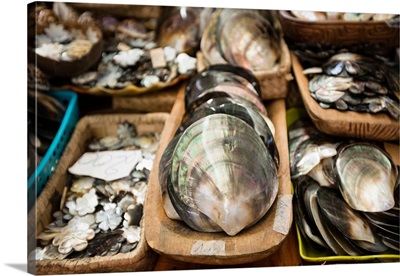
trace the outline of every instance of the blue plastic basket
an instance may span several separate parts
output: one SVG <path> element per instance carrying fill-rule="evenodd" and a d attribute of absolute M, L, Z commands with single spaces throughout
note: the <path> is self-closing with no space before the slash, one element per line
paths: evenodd
<path fill-rule="evenodd" d="M 67 90 L 49 92 L 48 94 L 58 100 L 66 106 L 66 111 L 62 121 L 60 127 L 49 148 L 34 172 L 28 179 L 28 210 L 32 207 L 34 202 L 46 184 L 49 178 L 55 169 L 67 143 L 79 119 L 79 112 L 77 99 L 78 97 L 75 92 Z"/>

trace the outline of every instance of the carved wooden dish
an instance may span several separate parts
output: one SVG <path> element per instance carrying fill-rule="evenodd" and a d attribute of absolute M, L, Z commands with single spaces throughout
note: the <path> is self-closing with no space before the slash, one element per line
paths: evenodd
<path fill-rule="evenodd" d="M 309 44 L 322 43 L 345 46 L 364 43 L 381 44 L 387 47 L 398 47 L 399 43 L 399 31 L 398 27 L 390 27 L 385 21 L 366 21 L 362 22 L 337 20 L 312 21 L 308 21 L 294 17 L 289 11 L 281 10 L 279 13 L 279 19 L 286 36 L 296 42 L 300 42 Z"/>
<path fill-rule="evenodd" d="M 186 262 L 205 264 L 224 265 L 243 264 L 259 260 L 268 256 L 274 252 L 281 246 L 287 235 L 292 223 L 291 185 L 289 171 L 288 143 L 287 138 L 285 103 L 284 99 L 272 101 L 266 105 L 269 116 L 276 128 L 275 139 L 280 156 L 281 164 L 278 172 L 279 186 L 277 198 L 269 211 L 258 223 L 234 236 L 229 236 L 224 233 L 206 233 L 194 231 L 181 221 L 171 220 L 165 213 L 161 197 L 160 185 L 158 179 L 158 165 L 163 152 L 179 126 L 184 112 L 184 85 L 178 92 L 177 98 L 162 134 L 161 141 L 154 164 L 148 186 L 145 210 L 146 218 L 145 225 L 146 229 L 145 236 L 150 247 L 159 254 L 166 255 L 174 259 Z"/>
<path fill-rule="evenodd" d="M 382 141 L 398 140 L 400 137 L 400 122 L 386 114 L 376 114 L 362 113 L 351 111 L 341 111 L 333 109 L 323 109 L 311 96 L 308 87 L 309 82 L 307 78 L 303 73 L 303 68 L 296 56 L 292 52 L 292 61 L 293 71 L 306 109 L 310 117 L 315 125 L 320 131 L 330 135 L 369 140 Z"/>

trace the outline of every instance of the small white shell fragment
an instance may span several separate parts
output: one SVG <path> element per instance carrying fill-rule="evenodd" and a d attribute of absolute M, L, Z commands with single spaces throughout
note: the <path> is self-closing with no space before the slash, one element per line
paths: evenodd
<path fill-rule="evenodd" d="M 63 52 L 64 46 L 58 43 L 44 43 L 39 47 L 35 49 L 36 54 L 45 57 L 55 60 L 59 60 L 59 55 Z"/>
<path fill-rule="evenodd" d="M 196 69 L 197 59 L 188 55 L 189 54 L 184 53 L 180 53 L 175 60 L 175 61 L 178 65 L 178 72 L 181 74 L 187 74 L 189 71 L 194 70 Z"/>
<path fill-rule="evenodd" d="M 98 73 L 97 75 L 97 71 L 89 71 L 71 79 L 72 83 L 80 85 L 82 85 L 96 80 Z"/>
<path fill-rule="evenodd" d="M 70 201 L 66 202 L 66 207 L 68 207 L 70 214 L 75 216 L 76 215 L 83 216 L 87 214 L 92 213 L 94 212 L 96 207 L 98 204 L 98 199 L 96 193 L 96 189 L 92 188 L 89 193 L 87 193 L 81 197 L 77 198 L 76 201 Z"/>
<path fill-rule="evenodd" d="M 146 87 L 150 87 L 154 84 L 160 82 L 160 80 L 158 76 L 152 75 L 148 75 L 150 76 L 145 76 L 141 81 L 142 86 Z"/>
<path fill-rule="evenodd" d="M 68 254 L 74 250 L 80 251 L 86 248 L 87 244 L 87 240 L 92 239 L 95 235 L 93 229 L 90 229 L 88 224 L 75 219 L 71 219 L 66 227 L 64 227 L 60 233 L 54 237 L 52 244 L 55 246 L 58 246 L 58 251 L 62 254 Z"/>
<path fill-rule="evenodd" d="M 140 227 L 134 226 L 130 226 L 127 228 L 123 228 L 124 234 L 123 232 L 123 237 L 125 237 L 129 243 L 134 244 L 132 243 L 139 242 L 140 238 Z"/>
<path fill-rule="evenodd" d="M 46 35 L 50 37 L 53 42 L 62 42 L 67 40 L 71 38 L 70 34 L 65 30 L 63 25 L 60 24 L 60 25 L 54 23 L 50 23 L 50 25 L 43 31 L 47 34 Z"/>
<path fill-rule="evenodd" d="M 106 203 L 108 204 L 104 204 L 103 209 L 95 214 L 96 222 L 99 223 L 99 228 L 103 230 L 103 231 L 107 231 L 108 229 L 115 230 L 122 220 L 122 214 L 123 212 L 121 208 L 119 207 L 114 203 Z"/>
<path fill-rule="evenodd" d="M 113 58 L 114 61 L 122 67 L 131 66 L 135 65 L 143 54 L 144 53 L 143 50 L 136 48 L 126 51 L 121 51 L 116 55 Z"/>
<path fill-rule="evenodd" d="M 177 52 L 176 49 L 169 46 L 163 48 L 164 55 L 167 62 L 170 62 L 175 60 Z"/>

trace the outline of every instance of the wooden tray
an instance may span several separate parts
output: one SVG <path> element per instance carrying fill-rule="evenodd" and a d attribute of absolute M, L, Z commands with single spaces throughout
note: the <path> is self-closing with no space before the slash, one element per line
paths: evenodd
<path fill-rule="evenodd" d="M 28 251 L 30 252 L 36 247 L 36 238 L 53 220 L 52 214 L 60 208 L 61 196 L 63 192 L 65 184 L 69 179 L 68 168 L 73 165 L 80 156 L 86 151 L 88 142 L 94 137 L 98 138 L 110 135 L 115 135 L 118 123 L 126 121 L 133 123 L 136 127 L 138 134 L 153 131 L 161 132 L 169 115 L 168 113 L 149 113 L 147 114 L 120 114 L 92 115 L 84 117 L 79 121 L 76 127 L 55 171 L 44 188 L 33 207 L 28 214 Z M 28 271 L 34 274 L 66 274 L 89 273 L 115 272 L 144 271 L 151 270 L 155 264 L 157 255 L 151 249 L 148 245 L 145 239 L 145 221 L 147 216 L 144 210 L 141 226 L 140 240 L 135 250 L 128 253 L 119 253 L 113 256 L 68 259 L 60 260 L 50 260 L 28 261 Z"/>
<path fill-rule="evenodd" d="M 274 230 L 274 224 L 282 223 L 283 229 L 289 229 L 292 224 L 292 199 L 289 166 L 285 105 L 284 100 L 275 100 L 266 105 L 269 116 L 276 128 L 275 139 L 280 155 L 281 165 L 278 171 L 279 185 L 277 198 L 269 211 L 257 224 L 231 237 L 223 233 L 208 233 L 196 232 L 180 221 L 172 220 L 165 215 L 161 197 L 160 185 L 158 179 L 158 165 L 163 152 L 180 124 L 184 111 L 184 87 L 182 86 L 178 94 L 170 116 L 166 123 L 151 175 L 151 179 L 147 192 L 147 201 L 152 203 L 145 206 L 146 217 L 145 226 L 146 230 L 145 235 L 149 246 L 158 253 L 180 261 L 203 264 L 226 265 L 240 264 L 252 262 L 265 258 L 277 250 L 286 238 L 288 230 L 279 232 Z"/>
<path fill-rule="evenodd" d="M 258 80 L 260 84 L 261 90 L 261 96 L 262 100 L 266 100 L 283 99 L 287 97 L 288 93 L 288 84 L 293 78 L 290 70 L 291 66 L 290 52 L 288 46 L 283 39 L 280 44 L 281 44 L 282 53 L 280 61 L 279 66 L 272 68 L 274 69 L 252 72 Z M 204 58 L 203 54 L 199 51 L 196 56 L 197 56 L 197 70 L 198 72 L 202 71 L 205 67 L 209 65 Z"/>
<path fill-rule="evenodd" d="M 357 45 L 365 43 L 374 44 L 381 44 L 385 47 L 399 47 L 399 28 L 395 27 L 390 27 L 385 21 L 368 21 L 362 22 L 338 20 L 308 21 L 294 17 L 289 11 L 281 10 L 279 13 L 279 18 L 284 32 L 287 37 L 295 42 L 307 43 L 308 44 L 323 43 L 341 46 Z"/>
<path fill-rule="evenodd" d="M 296 56 L 292 52 L 292 64 L 294 73 L 306 110 L 316 127 L 322 132 L 330 135 L 369 140 L 384 141 L 398 140 L 400 137 L 400 125 L 398 121 L 386 114 L 376 114 L 362 113 L 351 111 L 340 111 L 333 109 L 324 109 L 311 97 L 308 86 L 309 82 L 307 78 L 303 73 L 303 68 Z"/>

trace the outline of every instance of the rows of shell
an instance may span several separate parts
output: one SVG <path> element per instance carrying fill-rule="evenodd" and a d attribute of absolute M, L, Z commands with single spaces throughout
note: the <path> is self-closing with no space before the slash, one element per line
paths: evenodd
<path fill-rule="evenodd" d="M 343 111 L 368 112 L 373 114 L 378 113 L 385 113 L 397 120 L 400 118 L 399 103 L 400 105 L 399 83 L 398 74 L 395 70 L 379 60 L 359 54 L 348 52 L 342 52 L 332 56 L 319 68 L 309 68 L 304 70 L 305 74 L 311 74 L 309 85 L 310 94 L 319 104 L 323 108 L 331 108 Z"/>
<path fill-rule="evenodd" d="M 372 142 L 342 139 L 326 135 L 318 131 L 310 121 L 306 120 L 297 122 L 289 128 L 289 144 L 291 177 L 294 188 L 294 217 L 303 238 L 314 248 L 321 250 L 326 250 L 340 256 L 354 256 L 400 252 L 400 236 L 399 165 L 394 162 L 392 157 L 381 144 Z"/>
<path fill-rule="evenodd" d="M 225 232 L 228 236 L 233 236 L 257 223 L 268 211 L 275 200 L 278 190 L 278 181 L 279 155 L 274 138 L 275 129 L 260 98 L 260 86 L 254 75 L 245 68 L 229 64 L 210 65 L 189 80 L 185 88 L 185 113 L 178 129 L 162 155 L 159 166 L 159 179 L 164 209 L 169 218 L 182 221 L 193 230 L 203 232 Z"/>
<path fill-rule="evenodd" d="M 108 181 L 93 177 L 70 174 L 70 181 L 65 187 L 60 208 L 53 214 L 54 220 L 37 237 L 37 248 L 30 254 L 30 258 L 38 260 L 45 260 L 83 258 L 98 256 L 110 256 L 120 253 L 126 253 L 134 251 L 143 237 L 142 220 L 148 180 L 154 162 L 155 154 L 159 144 L 159 133 L 151 132 L 138 135 L 135 125 L 127 121 L 117 124 L 117 134 L 94 139 L 88 143 L 87 152 L 94 152 L 116 150 L 133 150 L 140 151 L 141 158 L 138 158 L 138 162 L 128 176 L 116 180 Z"/>

